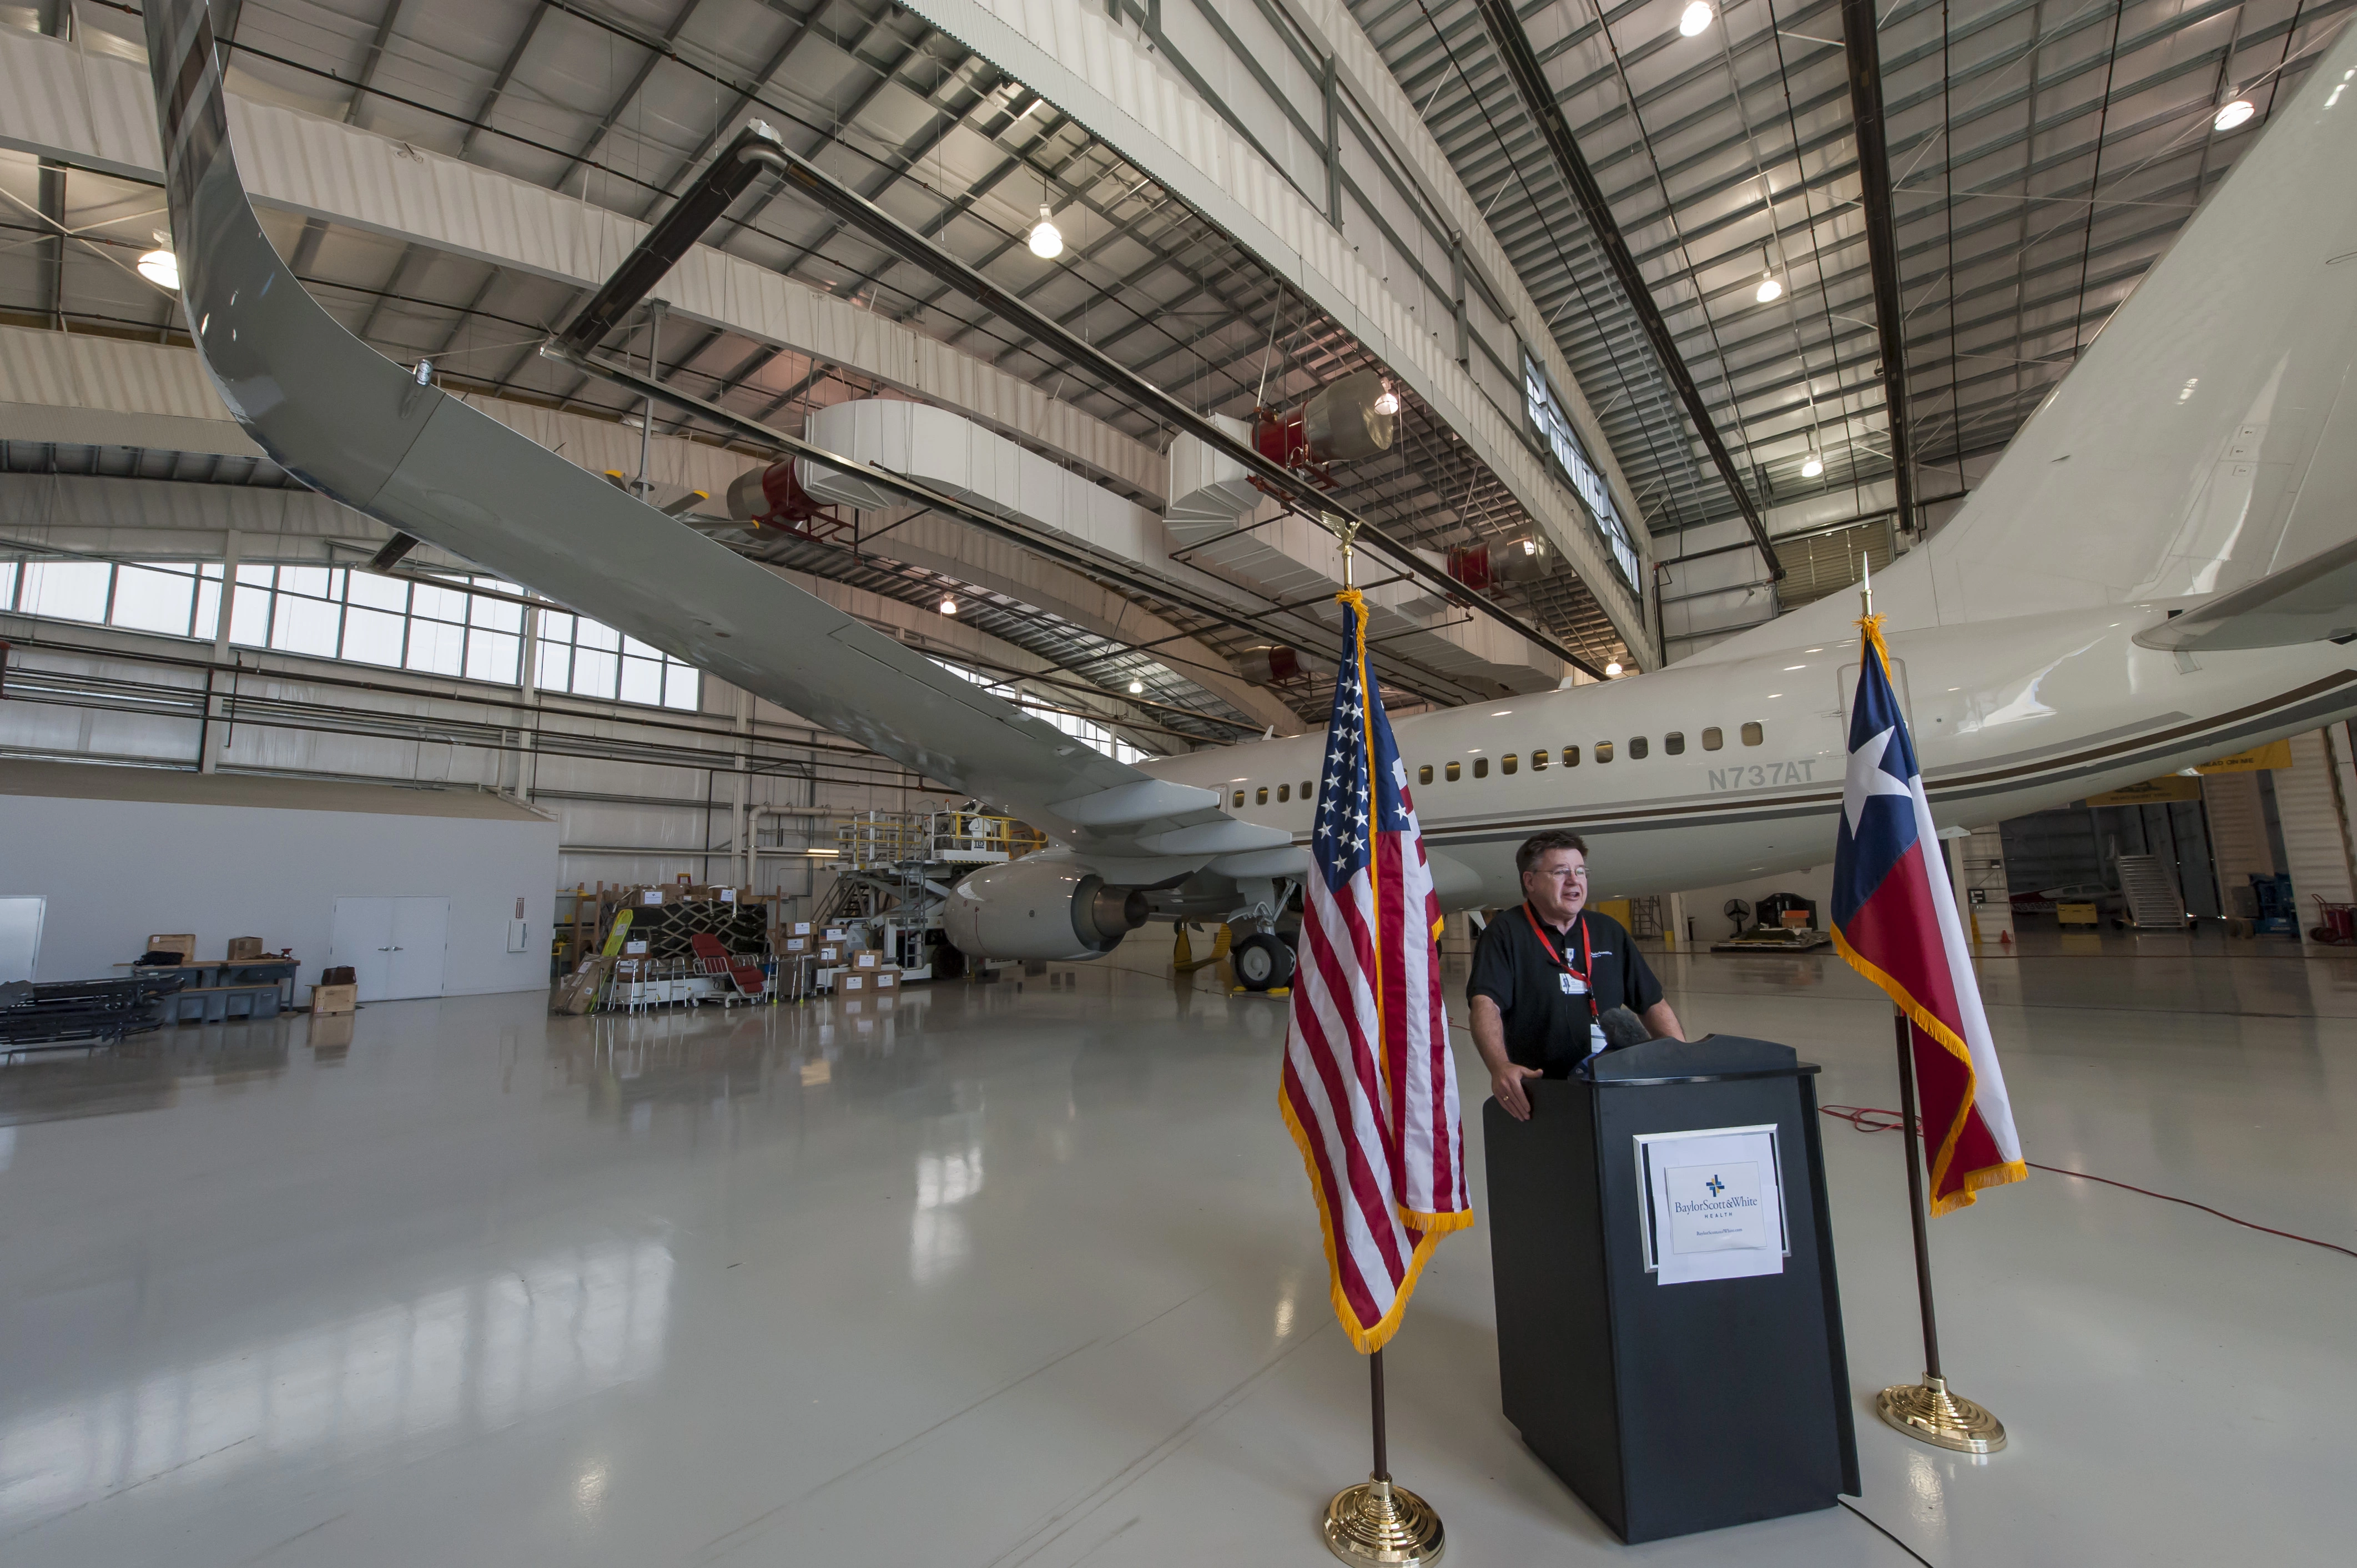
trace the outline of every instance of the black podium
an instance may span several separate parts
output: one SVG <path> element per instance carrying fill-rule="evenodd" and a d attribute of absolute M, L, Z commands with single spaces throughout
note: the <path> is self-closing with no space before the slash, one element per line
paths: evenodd
<path fill-rule="evenodd" d="M 1532 1449 L 1625 1541 L 1632 1543 L 1827 1508 L 1860 1486 L 1811 1065 L 1780 1044 L 1715 1035 L 1694 1042 L 1658 1040 L 1591 1058 L 1573 1079 L 1528 1082 L 1533 1118 L 1515 1122 L 1492 1100 L 1483 1111 L 1503 1411 Z M 1747 1190 L 1760 1195 L 1741 1236 L 1706 1219 Z M 1712 1267 L 1753 1269 L 1748 1276 L 1664 1281 Z M 1714 1252 L 1765 1234 L 1767 1247 Z M 1767 1213 L 1771 1182 L 1781 1215 Z"/>

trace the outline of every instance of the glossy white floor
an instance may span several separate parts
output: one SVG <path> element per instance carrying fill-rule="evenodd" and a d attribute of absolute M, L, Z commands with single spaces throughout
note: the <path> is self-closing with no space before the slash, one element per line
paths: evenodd
<path fill-rule="evenodd" d="M 529 995 L 369 1008 L 348 1051 L 307 1044 L 307 1021 L 172 1031 L 117 1057 L 0 1067 L 0 1559 L 33 1564 L 1303 1563 L 1327 1562 L 1313 1528 L 1327 1494 L 1365 1471 L 1365 1371 L 1329 1316 L 1308 1194 L 1274 1106 L 1279 1004 L 1173 984 L 1156 944 L 1072 979 L 911 991 L 883 1014 L 834 1007 L 648 1019 L 549 1020 Z M 1829 1122 L 1825 1130 L 1869 1518 L 1840 1510 L 1626 1551 L 1531 1456 L 1499 1416 L 1485 1236 L 1446 1242 L 1392 1355 L 1394 1469 L 1444 1511 L 1452 1562 L 1856 1564 L 1950 1564 L 2345 1563 L 2356 1522 L 2344 1413 L 2357 1404 L 2357 1261 L 2117 1189 L 2043 1174 L 1935 1227 L 1951 1376 L 2007 1421 L 2012 1449 L 1983 1465 L 1914 1445 L 1873 1423 L 1865 1402 L 1919 1366 L 1897 1146 Z M 2031 1157 L 2185 1196 L 2273 1226 L 2357 1245 L 2357 962 L 2119 938 L 2070 954 L 2047 949 L 1986 965 L 1993 1016 Z M 1824 1064 L 1827 1101 L 1892 1103 L 1888 1010 L 1835 961 L 1700 958 L 1665 964 L 1686 1023 L 1788 1039 Z"/>

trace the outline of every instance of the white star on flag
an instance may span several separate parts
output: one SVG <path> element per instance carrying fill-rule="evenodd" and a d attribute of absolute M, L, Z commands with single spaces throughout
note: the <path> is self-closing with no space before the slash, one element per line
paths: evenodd
<path fill-rule="evenodd" d="M 1908 782 L 1893 778 L 1880 764 L 1891 741 L 1893 731 L 1887 729 L 1873 736 L 1859 750 L 1858 756 L 1867 760 L 1849 768 L 1844 789 L 1844 813 L 1854 838 L 1858 832 L 1863 811 L 1870 797 L 1886 795 L 1911 799 Z"/>

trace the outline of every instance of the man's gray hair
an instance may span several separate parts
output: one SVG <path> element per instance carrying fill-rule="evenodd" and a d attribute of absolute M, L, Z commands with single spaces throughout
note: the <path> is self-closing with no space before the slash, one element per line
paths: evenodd
<path fill-rule="evenodd" d="M 1588 848 L 1580 835 L 1566 830 L 1550 830 L 1534 835 L 1523 843 L 1516 852 L 1515 862 L 1518 875 L 1525 874 L 1550 852 L 1557 850 L 1572 850 L 1579 853 L 1585 861 Z"/>

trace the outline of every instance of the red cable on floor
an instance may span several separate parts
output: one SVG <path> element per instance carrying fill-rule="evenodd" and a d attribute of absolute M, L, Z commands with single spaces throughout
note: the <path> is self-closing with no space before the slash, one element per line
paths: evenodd
<path fill-rule="evenodd" d="M 2248 1221 L 2201 1203 L 2083 1172 L 2026 1161 L 2032 1168 L 2098 1183 L 2193 1208 L 2255 1230 L 2302 1242 L 2357 1258 L 2357 1250 Z M 1830 1104 L 1820 1108 L 1823 1114 L 1846 1122 L 1857 1130 L 1871 1133 L 1898 1130 L 1902 1123 L 1898 1111 Z M 1921 1137 L 1920 1118 L 1914 1131 Z"/>

